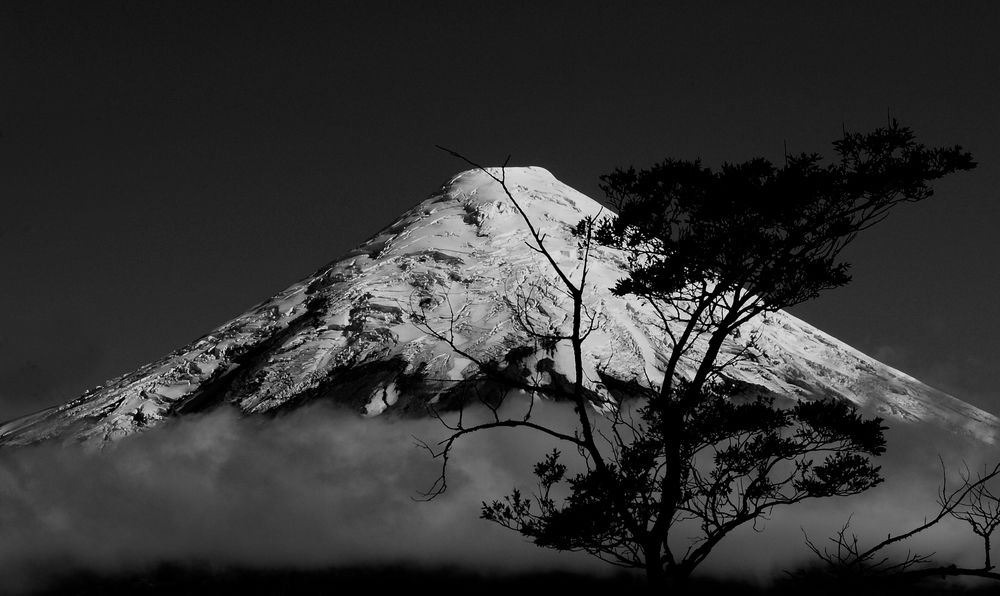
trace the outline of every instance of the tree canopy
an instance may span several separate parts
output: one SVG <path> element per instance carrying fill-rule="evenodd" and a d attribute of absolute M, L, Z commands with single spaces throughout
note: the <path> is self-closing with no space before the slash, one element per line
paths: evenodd
<path fill-rule="evenodd" d="M 612 564 L 645 569 L 651 583 L 685 580 L 734 529 L 767 515 L 775 508 L 814 498 L 859 494 L 883 481 L 872 459 L 885 451 L 882 419 L 862 416 L 844 401 L 800 400 L 791 407 L 778 406 L 772 394 L 749 398 L 724 374 L 737 358 L 718 359 L 724 341 L 755 316 L 798 304 L 850 282 L 849 265 L 840 254 L 857 235 L 883 221 L 898 204 L 925 200 L 933 194 L 930 183 L 954 172 L 972 169 L 976 163 L 961 147 L 929 148 L 917 142 L 913 132 L 894 121 L 869 133 L 847 133 L 833 144 L 835 159 L 827 164 L 818 153 L 790 155 L 778 166 L 761 157 L 712 169 L 698 161 L 667 159 L 647 169 L 620 169 L 601 177 L 603 191 L 618 215 L 580 221 L 576 228 L 584 254 L 581 281 L 573 282 L 547 250 L 544 241 L 501 177 L 492 174 L 523 217 L 539 252 L 573 301 L 572 332 L 540 338 L 547 347 L 568 343 L 574 354 L 576 376 L 565 396 L 576 404 L 578 429 L 570 435 L 535 423 L 529 417 L 503 420 L 491 405 L 496 421 L 471 427 L 458 423 L 438 454 L 446 458 L 456 437 L 488 428 L 525 426 L 565 441 L 583 457 L 585 471 L 570 476 L 558 450 L 535 465 L 538 487 L 532 495 L 516 490 L 507 497 L 483 504 L 482 517 L 517 531 L 544 547 L 585 551 Z M 612 290 L 647 303 L 659 318 L 659 330 L 670 339 L 663 381 L 631 385 L 638 407 L 624 399 L 602 414 L 590 408 L 581 373 L 581 347 L 592 324 L 581 307 L 587 288 L 587 258 L 594 243 L 620 250 L 626 260 L 626 274 Z M 496 374 L 495 367 L 479 362 L 483 375 Z M 532 392 L 533 386 L 519 380 L 511 387 Z M 551 387 L 537 390 L 552 396 Z M 539 340 L 538 329 L 527 334 Z"/>

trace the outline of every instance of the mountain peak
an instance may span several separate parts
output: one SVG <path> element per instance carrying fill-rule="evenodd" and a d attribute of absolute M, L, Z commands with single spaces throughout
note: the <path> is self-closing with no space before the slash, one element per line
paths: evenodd
<path fill-rule="evenodd" d="M 478 168 L 466 170 L 455 175 L 445 184 L 440 193 L 473 205 L 500 202 L 506 205 L 510 203 L 500 184 L 493 177 L 504 180 L 511 193 L 528 213 L 538 210 L 556 209 L 550 213 L 550 218 L 568 217 L 563 223 L 574 224 L 586 215 L 596 215 L 603 207 L 596 201 L 561 182 L 545 168 L 534 166 L 518 167 L 490 167 L 483 170 Z"/>
<path fill-rule="evenodd" d="M 562 383 L 573 369 L 569 349 L 532 350 L 533 338 L 517 321 L 516 312 L 547 329 L 562 329 L 570 322 L 569 303 L 547 262 L 531 248 L 526 224 L 498 183 L 484 171 L 468 170 L 452 177 L 436 192 L 352 251 L 186 346 L 62 405 L 0 425 L 0 446 L 54 439 L 100 444 L 134 433 L 167 419 L 229 403 L 248 415 L 287 410 L 315 400 L 330 400 L 370 417 L 385 414 L 423 416 L 429 403 L 440 409 L 455 405 L 477 390 L 476 366 L 439 338 L 444 333 L 476 360 L 506 362 L 514 352 L 526 372 L 544 377 L 541 382 Z M 777 312 L 751 320 L 741 338 L 732 338 L 722 350 L 733 354 L 747 351 L 750 336 L 758 338 L 750 359 L 728 369 L 728 376 L 754 390 L 800 399 L 841 398 L 893 421 L 925 421 L 990 442 L 997 440 L 998 418 L 932 388 L 861 353 L 787 313 Z M 592 248 L 585 293 L 586 311 L 595 314 L 595 329 L 584 345 L 584 382 L 598 405 L 617 388 L 662 378 L 667 344 L 654 313 L 641 300 L 613 295 L 608 289 L 624 274 L 624 255 L 603 247 Z M 562 183 L 542 167 L 491 168 L 488 172 L 504 176 L 508 189 L 542 235 L 551 254 L 569 276 L 578 280 L 583 263 L 571 228 L 584 217 L 608 212 L 596 201 Z"/>
<path fill-rule="evenodd" d="M 473 168 L 460 172 L 452 177 L 446 185 L 451 185 L 459 183 L 464 180 L 489 180 L 491 175 L 513 184 L 520 184 L 530 187 L 542 187 L 548 185 L 559 185 L 563 184 L 548 170 L 539 166 L 491 166 L 484 169 Z"/>

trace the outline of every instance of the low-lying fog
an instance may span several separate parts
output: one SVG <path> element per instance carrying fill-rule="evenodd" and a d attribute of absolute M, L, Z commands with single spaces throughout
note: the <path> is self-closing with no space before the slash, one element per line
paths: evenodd
<path fill-rule="evenodd" d="M 440 472 L 440 463 L 415 445 L 414 436 L 428 441 L 444 436 L 445 429 L 435 420 L 364 419 L 318 404 L 278 418 L 244 418 L 228 410 L 180 419 L 114 444 L 100 452 L 50 445 L 0 451 L 0 576 L 10 588 L 33 588 L 44 578 L 80 569 L 111 573 L 126 572 L 159 562 L 186 562 L 271 568 L 402 564 L 464 566 L 478 570 L 509 572 L 563 569 L 600 573 L 611 570 L 585 555 L 539 549 L 511 531 L 479 519 L 480 502 L 505 495 L 515 486 L 532 489 L 531 467 L 554 443 L 532 431 L 502 429 L 479 433 L 459 443 L 448 469 L 449 491 L 427 503 L 418 500 Z M 803 529 L 820 544 L 853 514 L 852 527 L 865 543 L 911 528 L 934 511 L 942 472 L 936 455 L 943 455 L 956 482 L 962 459 L 975 471 L 998 452 L 992 448 L 923 427 L 890 430 L 888 454 L 879 459 L 888 481 L 865 495 L 814 502 L 775 512 L 759 534 L 748 527 L 726 540 L 710 558 L 700 572 L 763 580 L 814 560 L 803 541 Z M 940 560 L 970 566 L 982 565 L 981 545 L 960 521 L 950 520 L 907 545 L 918 552 L 935 552 Z M 566 406 L 546 404 L 538 414 L 553 421 L 573 416 Z"/>

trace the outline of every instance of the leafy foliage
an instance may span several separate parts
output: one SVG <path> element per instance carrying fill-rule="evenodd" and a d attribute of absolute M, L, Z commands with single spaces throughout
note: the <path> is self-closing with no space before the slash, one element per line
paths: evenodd
<path fill-rule="evenodd" d="M 886 448 L 880 419 L 864 419 L 841 401 L 802 402 L 788 409 L 776 408 L 771 397 L 736 404 L 719 385 L 703 387 L 697 406 L 685 414 L 680 446 L 684 482 L 671 518 L 663 521 L 662 492 L 667 473 L 661 412 L 651 403 L 639 408 L 639 419 L 629 424 L 626 437 L 620 429 L 616 457 L 606 470 L 590 469 L 566 479 L 559 452 L 553 452 L 535 467 L 539 490 L 529 498 L 519 491 L 483 506 L 483 517 L 515 530 L 544 547 L 586 551 L 618 565 L 645 567 L 644 546 L 654 528 L 694 522 L 698 535 L 683 555 L 690 565 L 697 565 L 726 533 L 769 512 L 775 506 L 792 504 L 808 498 L 855 494 L 880 483 L 879 469 L 865 456 L 882 454 Z M 568 483 L 568 496 L 557 506 L 552 488 L 565 479 Z M 675 390 L 689 391 L 682 383 Z"/>
<path fill-rule="evenodd" d="M 832 144 L 838 159 L 824 166 L 818 153 L 790 155 L 782 168 L 761 157 L 739 164 L 725 164 L 716 171 L 696 161 L 668 159 L 647 170 L 620 169 L 601 177 L 602 187 L 619 217 L 604 219 L 596 234 L 597 241 L 625 249 L 630 257 L 630 276 L 617 284 L 616 292 L 669 298 L 706 279 L 720 285 L 723 292 L 742 288 L 757 295 L 769 308 L 783 308 L 814 298 L 821 292 L 849 282 L 848 264 L 838 259 L 839 253 L 858 233 L 882 221 L 897 203 L 921 201 L 933 195 L 929 182 L 975 166 L 971 155 L 958 147 L 930 149 L 916 142 L 913 131 L 894 122 L 867 134 L 848 133 Z"/>
<path fill-rule="evenodd" d="M 894 122 L 867 134 L 847 133 L 832 145 L 838 158 L 825 166 L 817 153 L 789 156 L 780 168 L 762 157 L 712 170 L 697 161 L 668 159 L 646 170 L 620 169 L 600 178 L 609 203 L 618 211 L 617 217 L 585 219 L 576 227 L 584 256 L 579 281 L 572 280 L 548 251 L 541 235 L 500 178 L 482 169 L 501 184 L 534 238 L 532 248 L 544 257 L 573 303 L 573 332 L 568 335 L 547 334 L 531 325 L 531 317 L 519 316 L 529 337 L 571 345 L 576 375 L 563 395 L 574 401 L 579 427 L 570 435 L 532 422 L 529 409 L 521 420 L 502 419 L 493 405 L 494 421 L 476 426 L 457 425 L 439 453 L 446 460 L 454 440 L 467 433 L 496 427 L 527 426 L 573 445 L 586 470 L 569 476 L 557 450 L 536 465 L 537 491 L 528 496 L 516 489 L 508 497 L 483 504 L 482 517 L 517 531 L 542 547 L 584 551 L 615 565 L 644 568 L 651 583 L 684 580 L 730 532 L 747 523 L 755 525 L 775 508 L 809 499 L 858 494 L 883 481 L 871 458 L 886 450 L 880 418 L 865 418 L 843 401 L 807 401 L 779 408 L 772 398 L 743 399 L 725 377 L 726 369 L 750 354 L 752 336 L 744 351 L 720 360 L 722 344 L 756 315 L 794 305 L 849 282 L 849 264 L 840 258 L 841 251 L 861 232 L 881 222 L 896 205 L 930 198 L 932 181 L 976 165 L 960 147 L 928 148 L 916 142 L 913 131 Z M 663 380 L 635 387 L 641 406 L 631 414 L 632 403 L 618 402 L 603 421 L 593 415 L 583 380 L 581 347 L 594 325 L 583 305 L 592 242 L 617 249 L 625 256 L 627 275 L 612 290 L 644 301 L 658 316 L 659 329 L 670 341 Z M 511 387 L 550 396 L 553 389 L 521 382 Z"/>

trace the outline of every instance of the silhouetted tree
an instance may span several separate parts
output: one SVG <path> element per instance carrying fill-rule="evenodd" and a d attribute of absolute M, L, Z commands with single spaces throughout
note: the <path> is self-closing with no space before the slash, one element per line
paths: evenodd
<path fill-rule="evenodd" d="M 985 469 L 975 477 L 967 468 L 961 472 L 958 486 L 950 489 L 947 469 L 942 459 L 942 479 L 937 498 L 938 510 L 909 529 L 895 534 L 889 533 L 885 539 L 866 546 L 861 541 L 858 536 L 850 531 L 851 523 L 850 518 L 829 540 L 830 544 L 821 548 L 806 535 L 806 545 L 825 565 L 825 572 L 839 580 L 858 581 L 887 580 L 897 582 L 915 581 L 927 578 L 940 578 L 958 576 L 977 577 L 999 581 L 1000 574 L 993 572 L 991 561 L 991 536 L 1000 523 L 1000 510 L 997 497 L 990 491 L 989 484 L 1000 475 L 1000 463 Z M 910 549 L 902 556 L 887 554 L 890 548 L 899 545 L 937 525 L 949 516 L 966 522 L 973 533 L 983 538 L 984 564 L 981 568 L 960 567 L 956 565 L 935 563 L 932 554 L 914 552 Z"/>
<path fill-rule="evenodd" d="M 992 564 L 991 555 L 992 546 L 991 541 L 992 535 L 1000 524 L 1000 498 L 991 490 L 990 485 L 984 480 L 990 480 L 1000 472 L 1000 466 L 996 466 L 992 472 L 986 470 L 979 475 L 979 482 L 973 483 L 965 499 L 960 502 L 959 506 L 950 511 L 951 516 L 967 523 L 971 531 L 983 540 L 984 570 L 990 571 L 994 568 Z M 970 483 L 971 475 L 967 469 L 962 477 L 966 483 Z"/>
<path fill-rule="evenodd" d="M 576 228 L 584 254 L 582 274 L 575 280 L 562 270 L 502 177 L 485 169 L 503 188 L 531 231 L 534 249 L 546 260 L 574 307 L 570 330 L 542 332 L 520 317 L 530 336 L 549 345 L 568 341 L 574 354 L 575 376 L 569 386 L 544 385 L 529 374 L 507 374 L 513 363 L 481 362 L 455 344 L 451 331 L 426 327 L 479 366 L 482 374 L 513 389 L 570 399 L 576 406 L 578 429 L 570 434 L 532 421 L 530 404 L 518 418 L 501 414 L 502 398 L 485 401 L 494 418 L 482 423 L 449 422 L 452 434 L 432 451 L 446 461 L 455 440 L 466 434 L 496 427 L 530 427 L 568 443 L 582 456 L 586 471 L 569 476 L 557 450 L 534 466 L 539 490 L 529 497 L 518 491 L 483 506 L 483 517 L 517 531 L 542 547 L 584 551 L 618 566 L 644 568 L 651 583 L 683 582 L 729 533 L 768 514 L 773 508 L 815 498 L 859 493 L 880 483 L 879 469 L 868 459 L 885 451 L 881 419 L 865 419 L 844 402 L 812 400 L 781 409 L 771 398 L 741 399 L 723 374 L 734 358 L 718 361 L 723 342 L 753 317 L 803 302 L 850 280 L 840 253 L 858 234 L 881 221 L 898 203 L 920 201 L 933 194 L 928 183 L 950 173 L 975 167 L 970 155 L 958 147 L 929 149 L 915 141 L 912 131 L 893 122 L 868 134 L 847 133 L 833 145 L 838 159 L 824 166 L 818 154 L 789 155 L 782 167 L 760 158 L 714 170 L 696 161 L 667 160 L 647 170 L 618 170 L 602 178 L 602 187 L 618 216 L 582 220 Z M 671 341 L 663 382 L 632 383 L 631 394 L 643 401 L 636 411 L 624 401 L 601 409 L 608 417 L 603 431 L 583 382 L 581 347 L 595 321 L 584 305 L 589 251 L 594 241 L 627 255 L 627 274 L 612 290 L 619 295 L 633 295 L 649 304 L 659 317 L 660 329 Z"/>

